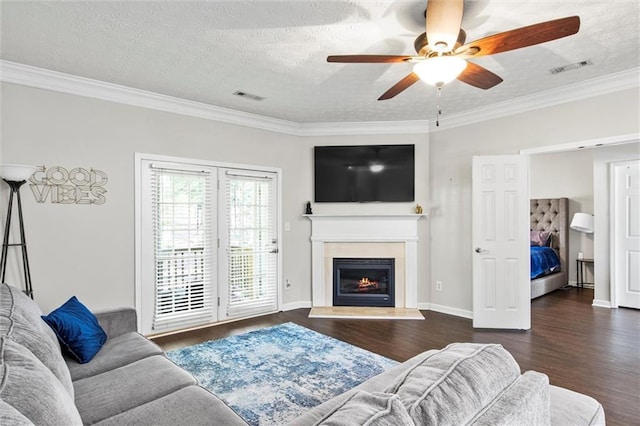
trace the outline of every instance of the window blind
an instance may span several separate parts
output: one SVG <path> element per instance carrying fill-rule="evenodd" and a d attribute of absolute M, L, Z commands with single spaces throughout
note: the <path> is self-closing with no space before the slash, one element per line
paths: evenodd
<path fill-rule="evenodd" d="M 227 310 L 227 316 L 232 317 L 271 311 L 277 309 L 277 247 L 276 232 L 274 218 L 275 203 L 274 196 L 274 180 L 269 176 L 255 176 L 236 173 L 226 173 L 226 198 L 228 225 L 228 257 L 229 279 Z"/>
<path fill-rule="evenodd" d="M 215 314 L 213 300 L 213 287 L 214 283 L 212 235 L 213 225 L 213 205 L 211 186 L 212 177 L 210 173 L 200 170 L 183 170 L 163 168 L 152 165 L 151 174 L 155 269 L 155 308 L 152 329 L 159 331 L 210 322 Z"/>

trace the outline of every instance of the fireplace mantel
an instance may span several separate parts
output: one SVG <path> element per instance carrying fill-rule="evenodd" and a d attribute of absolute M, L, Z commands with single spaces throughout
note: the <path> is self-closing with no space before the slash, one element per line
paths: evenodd
<path fill-rule="evenodd" d="M 396 307 L 407 308 L 417 308 L 417 289 L 418 273 L 417 260 L 418 220 L 427 216 L 423 214 L 314 214 L 305 216 L 312 222 L 312 233 L 310 239 L 312 243 L 312 307 L 328 307 L 333 305 L 327 286 L 330 278 L 325 269 L 325 245 L 336 243 L 357 243 L 378 244 L 382 246 L 386 243 L 394 244 L 401 243 L 404 248 L 404 288 L 401 292 L 404 296 L 396 299 Z"/>
<path fill-rule="evenodd" d="M 385 241 L 417 241 L 417 221 L 427 216 L 423 214 L 313 214 L 311 215 L 303 215 L 312 221 L 312 230 L 311 241 L 341 241 L 346 242 L 351 241 L 362 242 Z"/>

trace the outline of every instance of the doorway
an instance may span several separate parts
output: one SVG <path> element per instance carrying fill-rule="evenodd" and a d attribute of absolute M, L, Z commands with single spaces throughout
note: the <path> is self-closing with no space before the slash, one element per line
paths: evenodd
<path fill-rule="evenodd" d="M 568 220 L 571 221 L 575 213 L 586 213 L 592 215 L 594 211 L 593 160 L 593 149 L 581 149 L 579 150 L 533 155 L 529 156 L 530 172 L 529 188 L 531 199 L 559 198 L 564 197 L 569 198 L 568 213 Z M 569 252 L 566 260 L 568 284 L 575 287 L 578 279 L 577 258 L 594 259 L 594 242 L 593 235 L 569 229 Z M 594 273 L 593 264 L 585 264 L 583 281 L 587 287 L 592 287 L 594 282 Z"/>
<path fill-rule="evenodd" d="M 579 165 L 572 160 L 571 153 L 587 152 L 592 155 L 592 164 L 584 163 L 580 169 L 590 174 L 592 185 L 592 201 L 594 220 L 594 233 L 589 236 L 577 234 L 572 238 L 578 238 L 578 243 L 582 242 L 581 238 L 593 244 L 593 261 L 588 278 L 593 283 L 594 293 L 593 305 L 607 308 L 616 307 L 614 281 L 612 276 L 611 263 L 610 229 L 611 225 L 610 208 L 611 187 L 610 182 L 610 164 L 616 162 L 640 159 L 640 145 L 637 134 L 633 134 L 580 142 L 575 142 L 563 145 L 525 150 L 521 151 L 522 154 L 529 155 L 531 159 L 537 158 L 544 159 L 547 154 L 549 159 L 554 154 L 569 154 L 565 163 L 559 166 L 570 171 L 578 170 Z M 576 281 L 575 262 L 574 257 L 570 281 Z M 577 252 L 575 244 L 572 252 L 577 257 Z M 582 257 L 586 257 L 586 249 Z"/>
<path fill-rule="evenodd" d="M 640 160 L 611 163 L 611 175 L 612 191 L 611 204 L 612 224 L 611 228 L 612 260 L 612 303 L 614 307 L 619 306 L 640 309 Z"/>

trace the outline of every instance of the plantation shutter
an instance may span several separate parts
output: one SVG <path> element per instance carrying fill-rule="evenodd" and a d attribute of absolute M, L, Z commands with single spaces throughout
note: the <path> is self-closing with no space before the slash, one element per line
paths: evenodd
<path fill-rule="evenodd" d="M 212 174 L 205 170 L 189 170 L 166 168 L 153 164 L 151 168 L 151 175 L 155 270 L 155 309 L 152 330 L 159 331 L 201 324 L 216 320 L 213 301 L 214 276 L 213 265 L 214 254 L 212 245 L 213 225 Z"/>
<path fill-rule="evenodd" d="M 226 172 L 226 200 L 228 224 L 228 255 L 229 281 L 227 307 L 227 317 L 235 317 L 277 310 L 277 243 L 274 217 L 275 205 L 274 194 L 276 185 L 272 176 L 245 175 L 240 172 Z"/>

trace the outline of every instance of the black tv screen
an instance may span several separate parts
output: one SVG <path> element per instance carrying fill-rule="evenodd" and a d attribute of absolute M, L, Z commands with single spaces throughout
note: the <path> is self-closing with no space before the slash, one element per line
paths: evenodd
<path fill-rule="evenodd" d="M 415 145 L 366 145 L 364 146 L 315 146 L 314 151 L 314 174 L 315 202 L 370 202 L 374 201 L 391 202 L 405 202 L 414 201 L 415 163 Z"/>

